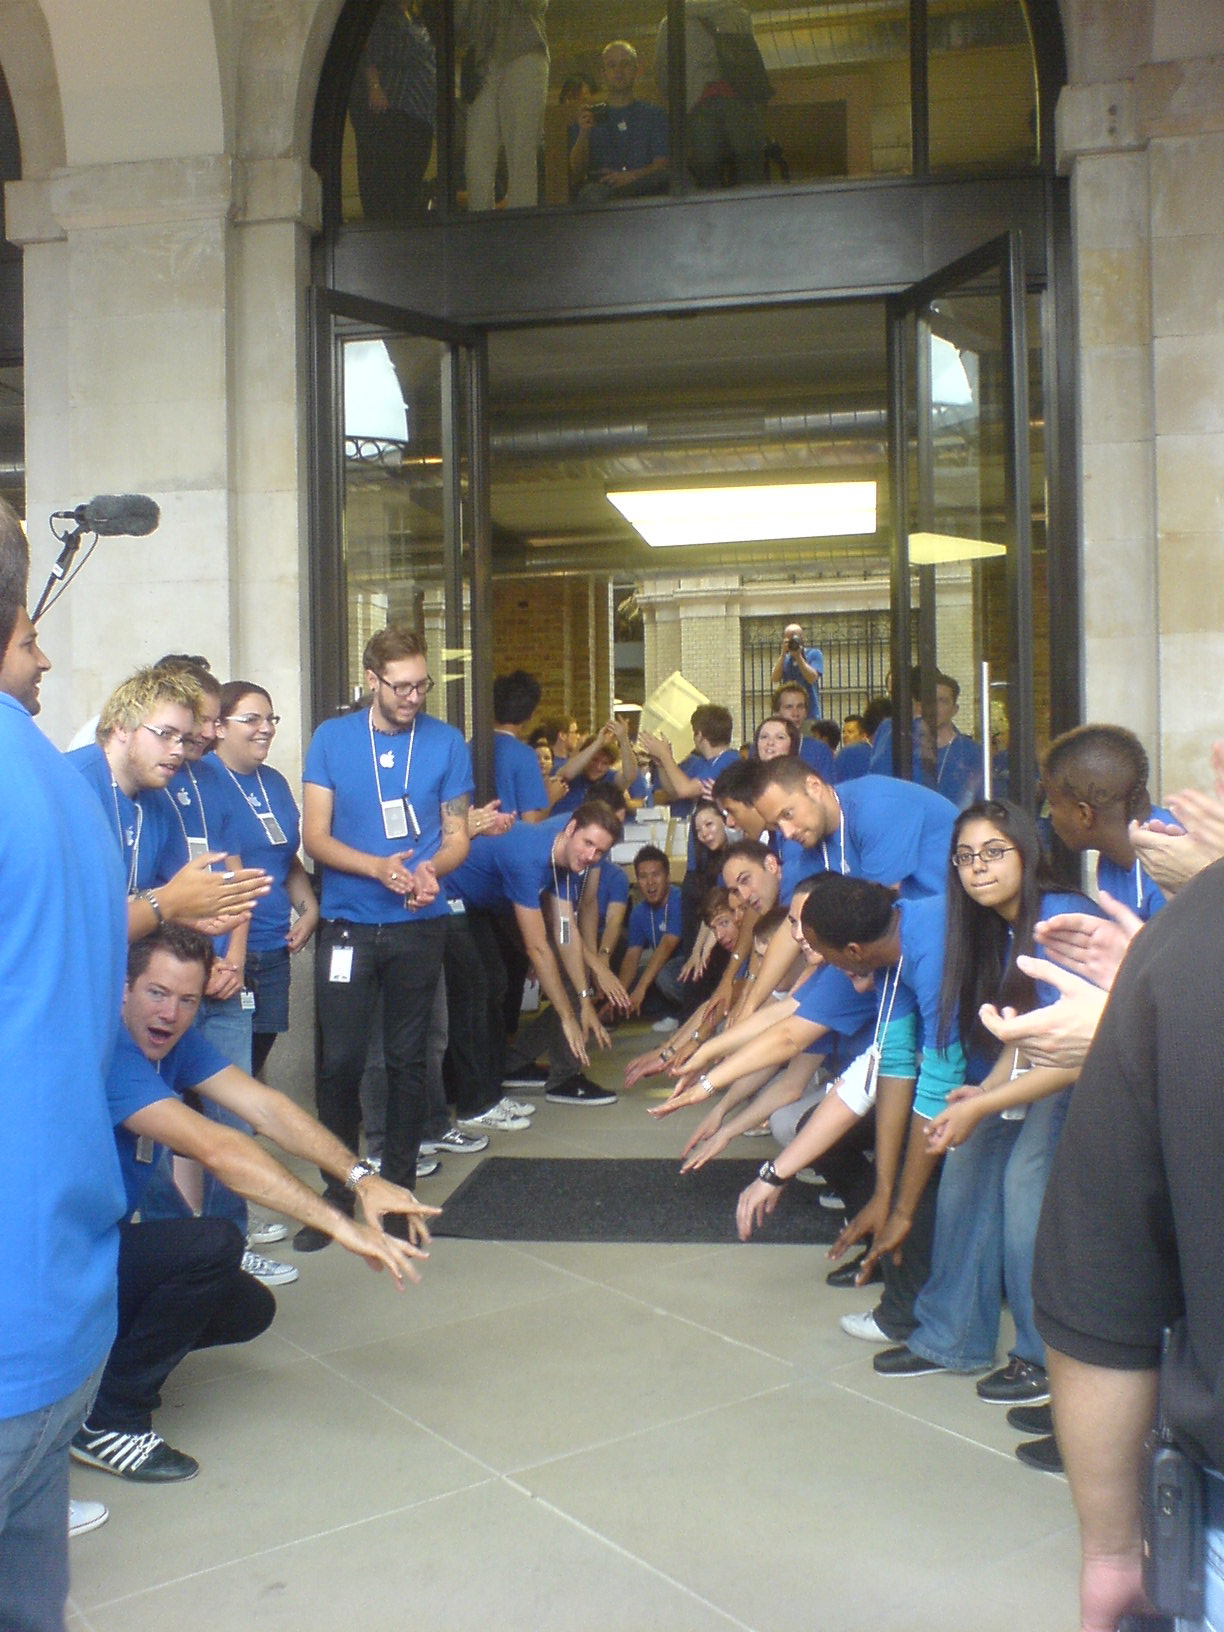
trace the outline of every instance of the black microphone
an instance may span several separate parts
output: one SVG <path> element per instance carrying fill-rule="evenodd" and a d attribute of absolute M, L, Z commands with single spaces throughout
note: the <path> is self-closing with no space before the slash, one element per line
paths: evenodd
<path fill-rule="evenodd" d="M 81 530 L 100 536 L 147 536 L 159 526 L 160 508 L 152 498 L 139 494 L 120 494 L 116 495 L 100 495 L 66 513 Z"/>

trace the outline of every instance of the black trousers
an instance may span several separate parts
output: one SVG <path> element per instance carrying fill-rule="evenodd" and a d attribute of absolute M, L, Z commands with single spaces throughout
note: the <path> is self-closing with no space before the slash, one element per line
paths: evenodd
<path fill-rule="evenodd" d="M 226 1219 L 194 1218 L 121 1224 L 118 1269 L 118 1330 L 88 1422 L 91 1429 L 147 1432 L 165 1380 L 186 1355 L 196 1349 L 251 1340 L 268 1328 L 275 1314 L 275 1299 L 267 1288 L 240 1269 L 245 1243 L 240 1230 Z"/>
<path fill-rule="evenodd" d="M 429 1020 L 442 963 L 447 927 L 446 917 L 375 925 L 325 919 L 319 929 L 315 966 L 319 1059 L 316 1094 L 319 1120 L 350 1149 L 356 1150 L 361 1120 L 360 1087 L 367 1054 L 371 1021 L 380 990 L 383 998 L 384 1047 L 388 1094 L 382 1173 L 390 1181 L 410 1188 L 416 1183 L 416 1165 L 428 1111 L 426 1079 Z M 353 953 L 348 980 L 331 980 L 333 948 L 347 946 Z M 327 1198 L 352 1213 L 352 1198 L 340 1180 L 324 1174 Z"/>
<path fill-rule="evenodd" d="M 910 1232 L 902 1244 L 900 1264 L 894 1264 L 890 1253 L 880 1259 L 885 1291 L 875 1312 L 877 1324 L 894 1342 L 903 1343 L 915 1329 L 914 1302 L 930 1275 L 934 1235 L 937 1196 L 942 1163 L 942 1159 L 931 1174 L 915 1210 Z"/>
<path fill-rule="evenodd" d="M 505 1044 L 502 1011 L 504 973 L 486 914 L 472 912 L 450 916 L 447 923 L 444 959 L 449 1038 L 442 1068 L 447 1097 L 460 1119 L 481 1114 L 499 1101 L 504 1067 Z"/>

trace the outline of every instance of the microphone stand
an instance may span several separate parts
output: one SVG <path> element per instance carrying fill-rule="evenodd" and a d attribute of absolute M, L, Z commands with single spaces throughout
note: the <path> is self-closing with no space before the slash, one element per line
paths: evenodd
<path fill-rule="evenodd" d="M 77 521 L 72 512 L 56 512 L 48 520 L 53 535 L 62 545 L 61 551 L 51 570 L 36 607 L 30 621 L 35 624 L 46 607 L 53 588 L 64 580 L 71 564 L 79 549 L 81 540 L 90 530 Z M 62 533 L 56 532 L 53 524 L 56 519 L 65 519 L 73 523 L 72 529 Z"/>

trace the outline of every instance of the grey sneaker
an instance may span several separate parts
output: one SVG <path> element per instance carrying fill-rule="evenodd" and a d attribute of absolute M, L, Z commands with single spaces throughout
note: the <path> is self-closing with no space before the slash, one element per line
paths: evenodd
<path fill-rule="evenodd" d="M 425 1156 L 433 1156 L 439 1153 L 449 1152 L 462 1155 L 474 1155 L 486 1149 L 489 1143 L 487 1135 L 464 1133 L 459 1127 L 450 1127 L 444 1135 L 435 1140 L 426 1140 L 421 1142 L 420 1153 Z M 418 1177 L 421 1177 L 421 1164 L 418 1162 Z"/>

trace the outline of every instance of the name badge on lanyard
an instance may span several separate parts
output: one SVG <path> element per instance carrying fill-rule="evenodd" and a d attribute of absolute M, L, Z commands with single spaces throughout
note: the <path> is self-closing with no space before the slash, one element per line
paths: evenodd
<path fill-rule="evenodd" d="M 569 910 L 564 910 L 559 915 L 559 923 L 558 928 L 559 942 L 562 947 L 569 946 L 571 939 L 571 915 Z"/>
<path fill-rule="evenodd" d="M 261 813 L 257 813 L 257 818 L 270 843 L 275 846 L 287 845 L 288 840 L 274 813 L 270 809 Z"/>
<path fill-rule="evenodd" d="M 370 716 L 369 723 L 371 754 L 385 837 L 391 840 L 400 839 L 410 836 L 418 840 L 421 835 L 421 827 L 408 793 L 416 726 L 415 718 L 409 734 L 402 795 L 391 798 L 383 797 L 379 767 L 394 768 L 394 751 L 388 748 L 380 757 L 375 750 L 373 721 Z"/>
<path fill-rule="evenodd" d="M 189 862 L 198 860 L 202 857 L 210 853 L 209 843 L 207 837 L 201 836 L 186 835 L 186 843 Z"/>

